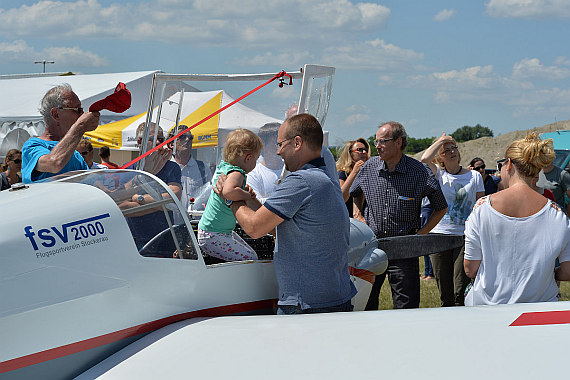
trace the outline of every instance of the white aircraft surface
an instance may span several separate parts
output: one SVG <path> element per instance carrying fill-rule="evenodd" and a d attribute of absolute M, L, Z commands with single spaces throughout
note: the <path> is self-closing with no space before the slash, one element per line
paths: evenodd
<path fill-rule="evenodd" d="M 193 318 L 243 314 L 269 314 L 273 312 L 278 294 L 271 256 L 255 261 L 208 263 L 201 254 L 188 215 L 181 213 L 184 224 L 173 225 L 174 215 L 184 209 L 165 183 L 145 172 L 122 170 L 100 170 L 69 173 L 51 178 L 48 182 L 35 184 L 0 193 L 0 208 L 3 212 L 0 239 L 0 378 L 69 378 L 78 375 L 144 335 L 176 322 Z M 352 250 L 348 253 L 352 276 L 359 291 L 353 300 L 356 309 L 363 309 L 369 294 L 374 274 L 382 273 L 387 267 L 387 255 L 377 248 L 377 243 L 371 230 L 364 223 L 353 222 L 351 229 Z M 150 195 L 154 201 L 140 204 L 131 200 L 139 195 Z M 156 227 L 144 241 L 139 238 L 148 226 Z M 146 213 L 146 219 L 139 219 Z"/>
<path fill-rule="evenodd" d="M 164 183 L 145 172 L 104 170 L 72 173 L 55 177 L 51 181 L 0 193 L 0 209 L 4 210 L 0 238 L 0 379 L 122 378 L 169 378 L 180 377 L 244 379 L 295 378 L 412 378 L 421 377 L 444 379 L 518 378 L 525 379 L 548 378 L 565 373 L 566 344 L 570 334 L 570 302 L 509 305 L 488 307 L 425 309 L 290 316 L 258 315 L 272 313 L 278 293 L 271 259 L 210 264 L 202 257 L 186 214 L 182 225 L 171 224 L 173 214 L 183 209 Z M 356 310 L 362 310 L 370 291 L 373 274 L 385 271 L 387 259 L 367 225 L 352 221 L 349 265 L 359 292 L 353 300 Z M 137 250 L 132 219 L 146 210 L 155 211 L 153 219 L 164 219 L 169 225 Z M 150 194 L 155 200 L 142 205 L 129 203 L 133 194 Z"/>
<path fill-rule="evenodd" d="M 566 378 L 567 343 L 570 336 L 570 302 L 405 310 L 395 310 L 286 316 L 250 316 L 203 318 L 179 322 L 146 336 L 83 374 L 79 379 L 146 379 L 169 378 L 226 379 L 458 379 L 543 379 Z"/>

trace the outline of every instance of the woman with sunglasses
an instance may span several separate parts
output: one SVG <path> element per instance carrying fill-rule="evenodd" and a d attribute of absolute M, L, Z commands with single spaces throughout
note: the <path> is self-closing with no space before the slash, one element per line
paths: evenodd
<path fill-rule="evenodd" d="M 461 158 L 454 138 L 445 134 L 436 140 L 422 155 L 421 161 L 428 165 L 438 179 L 443 193 L 448 204 L 447 212 L 438 224 L 430 233 L 450 235 L 464 235 L 465 221 L 471 212 L 476 200 L 484 195 L 483 179 L 479 172 L 463 168 L 460 164 Z M 432 262 L 435 277 L 438 287 L 442 306 L 464 306 L 464 293 L 469 281 L 463 269 L 464 246 L 461 247 L 432 254 L 430 257 Z"/>
<path fill-rule="evenodd" d="M 471 170 L 474 170 L 480 173 L 483 179 L 485 190 L 485 195 L 489 195 L 497 192 L 497 191 L 502 189 L 502 186 L 500 184 L 501 180 L 499 177 L 487 174 L 485 170 L 486 168 L 485 162 L 480 157 L 474 157 L 471 161 L 467 168 Z"/>
<path fill-rule="evenodd" d="M 21 151 L 15 149 L 11 149 L 6 153 L 5 163 L 0 166 L 1 178 L 1 187 L 0 191 L 3 190 L 10 189 L 13 184 L 17 183 L 22 182 L 22 177 L 18 174 L 21 170 Z"/>
<path fill-rule="evenodd" d="M 552 139 L 542 141 L 536 133 L 529 133 L 525 139 L 515 141 L 507 148 L 504 159 L 498 161 L 498 168 L 506 189 L 479 200 L 467 222 L 465 231 L 466 241 L 464 267 L 468 276 L 475 279 L 473 286 L 466 297 L 466 305 L 477 305 L 534 302 L 557 301 L 558 289 L 555 280 L 570 280 L 570 221 L 558 205 L 542 196 L 531 188 L 531 183 L 540 170 L 550 164 L 555 156 Z M 556 258 L 560 260 L 560 266 L 555 268 Z"/>
<path fill-rule="evenodd" d="M 348 192 L 362 166 L 370 157 L 369 151 L 370 151 L 368 142 L 363 138 L 359 138 L 356 140 L 347 141 L 336 164 L 341 188 L 344 200 L 349 213 L 349 216 L 360 220 L 364 223 L 364 219 L 357 207 L 354 207 L 353 199 Z"/>

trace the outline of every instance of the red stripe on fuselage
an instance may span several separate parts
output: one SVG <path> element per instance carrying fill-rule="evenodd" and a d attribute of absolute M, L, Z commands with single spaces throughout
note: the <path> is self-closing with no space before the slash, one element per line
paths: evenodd
<path fill-rule="evenodd" d="M 530 312 L 521 314 L 515 321 L 510 324 L 510 326 L 524 326 L 539 325 L 562 324 L 570 324 L 570 310 L 566 310 L 564 311 L 558 311 L 536 312 Z"/>
<path fill-rule="evenodd" d="M 352 275 L 373 284 L 375 279 L 375 274 L 372 272 L 364 269 L 360 269 L 352 267 L 349 266 L 349 271 L 350 275 Z"/>
<path fill-rule="evenodd" d="M 139 335 L 154 331 L 173 323 L 190 318 L 201 317 L 213 317 L 254 311 L 273 308 L 275 300 L 263 300 L 257 301 L 223 306 L 189 312 L 171 316 L 110 333 L 81 341 L 50 349 L 21 357 L 5 361 L 0 363 L 0 374 L 44 362 L 73 354 L 119 341 Z"/>

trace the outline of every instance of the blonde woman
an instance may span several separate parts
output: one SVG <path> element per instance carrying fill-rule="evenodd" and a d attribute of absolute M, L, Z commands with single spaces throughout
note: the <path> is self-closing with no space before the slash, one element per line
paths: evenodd
<path fill-rule="evenodd" d="M 431 233 L 458 235 L 464 235 L 465 222 L 470 213 L 477 199 L 483 196 L 485 191 L 482 177 L 479 172 L 464 168 L 460 165 L 461 157 L 455 140 L 444 133 L 440 138 L 436 139 L 432 145 L 424 152 L 421 161 L 428 165 L 438 179 L 443 193 L 448 204 L 447 212 L 438 224 L 432 229 Z M 469 281 L 464 271 L 463 266 L 464 247 L 463 247 L 432 254 L 430 257 L 439 291 L 442 306 L 464 306 L 464 293 Z"/>
<path fill-rule="evenodd" d="M 349 216 L 360 220 L 364 222 L 364 218 L 360 213 L 357 207 L 354 206 L 353 199 L 349 192 L 350 188 L 362 166 L 370 157 L 370 151 L 368 142 L 363 138 L 359 138 L 356 140 L 348 141 L 345 145 L 339 158 L 336 164 L 341 188 L 344 200 L 346 204 L 349 214 Z"/>
<path fill-rule="evenodd" d="M 555 156 L 551 138 L 543 141 L 534 133 L 529 133 L 525 139 L 515 141 L 506 149 L 505 158 L 498 161 L 497 165 L 506 189 L 481 199 L 477 203 L 466 224 L 465 235 L 466 241 L 464 267 L 468 276 L 475 279 L 473 287 L 466 296 L 466 306 L 477 305 L 553 301 L 557 301 L 558 289 L 555 280 L 570 280 L 570 222 L 559 205 L 536 192 L 531 187 L 533 179 L 541 169 L 550 165 Z M 560 260 L 560 266 L 555 268 L 556 259 Z"/>

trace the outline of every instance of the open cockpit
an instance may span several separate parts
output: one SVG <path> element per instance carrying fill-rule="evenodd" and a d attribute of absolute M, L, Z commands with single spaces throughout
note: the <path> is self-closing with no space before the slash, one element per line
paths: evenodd
<path fill-rule="evenodd" d="M 146 172 L 131 170 L 98 170 L 85 172 L 83 171 L 71 172 L 50 178 L 45 182 L 64 182 L 85 184 L 96 188 L 108 195 L 120 209 L 126 221 L 138 251 L 144 257 L 197 260 L 199 250 L 196 238 L 197 222 L 192 215 L 188 215 L 183 209 L 179 201 L 169 187 L 156 177 Z M 268 235 L 255 240 L 248 237 L 238 225 L 235 231 L 255 249 L 260 260 L 272 260 L 273 256 L 274 240 L 272 236 Z M 205 255 L 204 260 L 206 264 L 218 264 L 224 262 L 213 257 Z M 90 231 L 84 231 L 88 235 Z"/>

